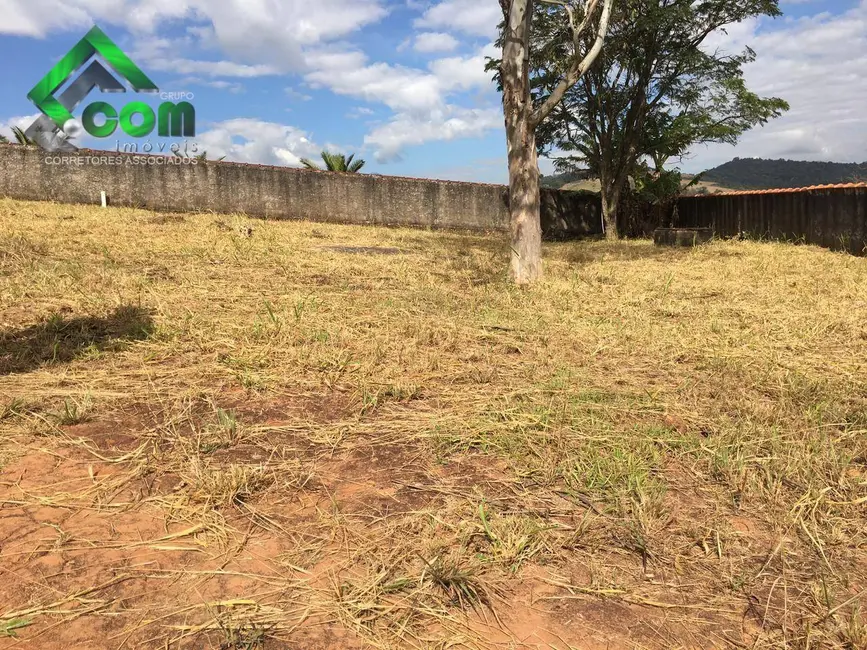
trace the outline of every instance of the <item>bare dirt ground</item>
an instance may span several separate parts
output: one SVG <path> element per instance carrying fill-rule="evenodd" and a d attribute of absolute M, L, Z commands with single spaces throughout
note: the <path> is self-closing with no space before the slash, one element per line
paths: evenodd
<path fill-rule="evenodd" d="M 658 250 L 647 242 L 580 242 L 547 246 L 545 282 L 525 292 L 505 284 L 507 250 L 500 237 L 303 223 L 272 223 L 218 215 L 178 215 L 0 200 L 0 648 L 43 649 L 221 648 L 617 649 L 624 648 L 867 648 L 867 260 L 807 247 L 745 242 L 714 243 L 698 250 Z"/>

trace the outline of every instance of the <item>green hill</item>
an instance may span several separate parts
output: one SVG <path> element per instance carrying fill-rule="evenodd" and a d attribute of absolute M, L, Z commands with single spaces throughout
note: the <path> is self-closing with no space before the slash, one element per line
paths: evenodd
<path fill-rule="evenodd" d="M 548 175 L 540 175 L 540 186 L 544 188 L 561 189 L 567 184 L 581 181 L 587 177 L 587 172 L 582 171 Z"/>
<path fill-rule="evenodd" d="M 862 181 L 867 182 L 867 163 L 843 163 L 763 159 L 759 158 L 736 158 L 731 161 L 709 170 L 703 176 L 701 182 L 691 188 L 687 193 L 713 193 L 737 190 L 753 190 L 802 187 Z M 558 174 L 541 177 L 541 186 L 577 191 L 599 191 L 599 181 L 590 177 L 586 170 L 575 173 Z M 695 178 L 693 174 L 682 174 L 685 181 Z"/>
<path fill-rule="evenodd" d="M 704 181 L 734 189 L 768 189 L 844 183 L 859 180 L 867 180 L 867 163 L 846 163 L 776 160 L 752 158 L 735 158 L 734 160 L 707 171 L 703 177 Z"/>

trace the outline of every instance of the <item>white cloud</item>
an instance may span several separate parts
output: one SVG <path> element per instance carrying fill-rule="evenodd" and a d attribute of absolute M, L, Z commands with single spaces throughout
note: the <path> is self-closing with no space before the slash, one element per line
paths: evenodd
<path fill-rule="evenodd" d="M 490 85 L 490 76 L 484 72 L 484 53 L 488 50 L 482 50 L 479 54 L 465 58 L 457 57 L 436 60 L 430 63 L 429 71 L 381 62 L 368 64 L 364 55 L 358 51 L 342 52 L 325 51 L 311 54 L 307 60 L 314 70 L 306 75 L 307 82 L 314 87 L 326 87 L 339 94 L 358 97 L 367 101 L 383 103 L 396 111 L 424 112 L 445 107 L 445 97 L 451 92 Z"/>
<path fill-rule="evenodd" d="M 354 119 L 369 118 L 375 114 L 375 111 L 367 107 L 357 106 L 349 110 L 344 116 L 349 119 Z"/>
<path fill-rule="evenodd" d="M 446 29 L 460 31 L 475 36 L 480 36 L 492 39 L 496 37 L 498 25 L 503 20 L 502 11 L 497 0 L 444 0 L 426 10 L 422 16 L 415 21 L 416 27 L 430 29 Z"/>
<path fill-rule="evenodd" d="M 0 33 L 42 37 L 54 31 L 78 30 L 96 23 L 121 25 L 140 35 L 151 33 L 164 23 L 186 18 L 197 22 L 187 33 L 204 44 L 217 45 L 230 56 L 234 64 L 252 63 L 274 67 L 284 71 L 301 69 L 304 65 L 303 49 L 344 37 L 366 25 L 381 19 L 388 13 L 382 0 L 267 0 L 0 0 Z M 186 74 L 211 74 L 206 70 L 185 61 Z M 252 76 L 249 69 L 243 75 L 225 65 L 228 76 Z"/>
<path fill-rule="evenodd" d="M 225 51 L 241 60 L 263 62 L 289 69 L 300 69 L 304 63 L 302 48 L 316 45 L 345 36 L 367 24 L 377 21 L 386 15 L 386 10 L 378 0 L 278 0 L 198 0 L 197 12 L 212 21 L 216 39 Z"/>
<path fill-rule="evenodd" d="M 419 34 L 415 37 L 414 48 L 417 52 L 425 53 L 454 51 L 458 46 L 460 42 L 448 33 L 438 32 L 424 32 Z"/>
<path fill-rule="evenodd" d="M 0 135 L 2 135 L 14 142 L 15 140 L 12 131 L 12 127 L 18 127 L 25 131 L 42 113 L 38 113 L 32 115 L 11 117 L 0 123 Z"/>
<path fill-rule="evenodd" d="M 207 80 L 195 77 L 187 77 L 178 80 L 172 83 L 172 90 L 178 92 L 185 91 L 187 86 L 201 86 L 213 88 L 219 90 L 225 90 L 231 93 L 235 94 L 243 92 L 244 88 L 242 84 L 235 82 L 231 82 L 224 80 Z"/>
<path fill-rule="evenodd" d="M 279 66 L 262 63 L 250 64 L 227 60 L 186 59 L 180 52 L 195 46 L 194 37 L 190 35 L 177 39 L 162 38 L 152 35 L 138 36 L 134 49 L 129 52 L 131 58 L 149 70 L 156 70 L 184 75 L 197 76 L 251 78 L 281 74 L 282 70 Z"/>
<path fill-rule="evenodd" d="M 0 33 L 41 38 L 53 31 L 84 28 L 89 28 L 93 23 L 89 3 L 64 2 L 63 0 L 0 0 Z"/>
<path fill-rule="evenodd" d="M 449 107 L 430 111 L 427 115 L 421 116 L 405 113 L 399 114 L 387 124 L 378 127 L 365 137 L 365 145 L 374 147 L 376 159 L 380 162 L 388 162 L 399 158 L 401 152 L 406 146 L 418 145 L 435 140 L 450 140 L 469 137 L 479 137 L 485 134 L 488 130 L 502 126 L 503 118 L 501 111 L 495 108 L 477 109 L 469 109 L 457 107 Z"/>
<path fill-rule="evenodd" d="M 322 149 L 312 141 L 307 133 L 296 127 L 247 118 L 238 118 L 213 124 L 208 130 L 197 135 L 196 139 L 199 152 L 207 150 L 210 160 L 226 155 L 228 161 L 293 166 L 301 166 L 300 159 L 318 156 Z"/>
<path fill-rule="evenodd" d="M 151 69 L 187 75 L 194 75 L 198 74 L 213 77 L 227 77 L 250 78 L 280 74 L 278 69 L 268 65 L 252 65 L 240 64 L 229 61 L 215 61 L 195 60 L 180 58 L 141 57 L 137 60 L 145 61 L 144 65 Z"/>
<path fill-rule="evenodd" d="M 488 45 L 480 50 L 477 54 L 469 57 L 452 57 L 436 60 L 429 64 L 429 69 L 440 81 L 443 88 L 448 90 L 493 87 L 492 73 L 485 71 L 486 57 L 495 56 L 496 50 L 493 45 Z"/>
<path fill-rule="evenodd" d="M 779 96 L 791 103 L 791 111 L 762 128 L 747 133 L 737 147 L 715 145 L 695 150 L 695 157 L 685 163 L 685 168 L 698 170 L 718 165 L 734 156 L 863 162 L 867 157 L 867 112 L 863 108 L 867 95 L 867 1 L 841 15 L 821 14 L 769 24 L 752 21 L 733 27 L 727 36 L 715 35 L 709 45 L 730 52 L 741 51 L 746 44 L 758 52 L 756 62 L 747 66 L 745 72 L 748 87 L 763 96 Z"/>
<path fill-rule="evenodd" d="M 374 147 L 377 160 L 384 162 L 397 159 L 404 147 L 422 144 L 429 141 L 481 136 L 487 131 L 502 125 L 501 109 L 497 107 L 467 108 L 456 105 L 449 100 L 456 93 L 476 89 L 489 89 L 494 97 L 490 74 L 484 71 L 485 57 L 492 50 L 487 46 L 472 56 L 443 58 L 431 62 L 426 70 L 388 64 L 381 62 L 369 64 L 361 53 L 324 51 L 310 56 L 309 61 L 314 70 L 306 75 L 307 84 L 317 87 L 327 87 L 336 93 L 384 104 L 397 113 L 385 124 L 377 127 L 365 137 L 365 145 Z"/>
<path fill-rule="evenodd" d="M 306 81 L 313 87 L 327 87 L 337 94 L 358 97 L 367 101 L 383 103 L 396 110 L 427 110 L 441 103 L 442 93 L 437 78 L 418 69 L 382 63 L 366 64 L 363 56 L 337 55 L 328 53 L 323 56 L 314 55 L 309 60 L 315 71 L 306 74 Z"/>

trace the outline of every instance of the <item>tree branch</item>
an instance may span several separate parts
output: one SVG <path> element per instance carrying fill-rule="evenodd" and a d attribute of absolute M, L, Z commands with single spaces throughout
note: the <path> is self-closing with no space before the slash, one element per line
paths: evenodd
<path fill-rule="evenodd" d="M 580 37 L 587 27 L 598 5 L 599 0 L 589 0 L 582 22 L 576 26 L 574 11 L 573 7 L 565 0 L 538 0 L 544 4 L 551 4 L 563 7 L 567 13 L 573 37 L 573 41 L 576 57 L 580 44 Z"/>
<path fill-rule="evenodd" d="M 578 50 L 580 43 L 580 35 L 588 26 L 598 4 L 599 0 L 590 0 L 587 10 L 581 24 L 576 26 L 572 9 L 564 2 L 557 0 L 541 0 L 550 4 L 558 4 L 567 8 L 576 49 L 575 58 L 565 76 L 551 94 L 539 108 L 534 111 L 530 118 L 531 128 L 535 128 L 550 114 L 553 109 L 562 99 L 566 92 L 580 80 L 601 53 L 604 41 L 607 34 L 612 10 L 613 0 L 603 0 L 603 7 L 599 22 L 596 38 L 593 45 L 582 60 L 578 61 Z"/>

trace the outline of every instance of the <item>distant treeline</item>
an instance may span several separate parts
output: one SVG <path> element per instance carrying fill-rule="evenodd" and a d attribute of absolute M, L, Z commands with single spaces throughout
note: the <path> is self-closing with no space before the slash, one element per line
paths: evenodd
<path fill-rule="evenodd" d="M 707 171 L 702 180 L 733 189 L 766 189 L 796 187 L 863 181 L 867 182 L 867 163 L 843 163 L 761 159 L 755 158 L 735 158 L 734 160 Z"/>

